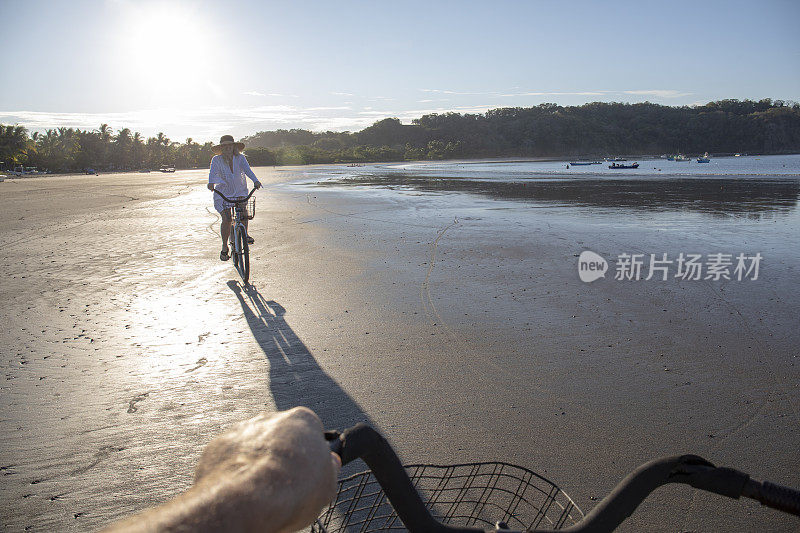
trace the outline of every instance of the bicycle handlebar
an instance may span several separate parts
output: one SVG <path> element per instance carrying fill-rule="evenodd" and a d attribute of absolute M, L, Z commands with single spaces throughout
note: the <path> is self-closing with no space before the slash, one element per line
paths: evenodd
<path fill-rule="evenodd" d="M 410 532 L 448 532 L 452 533 L 483 532 L 483 529 L 467 528 L 455 528 L 441 524 L 433 518 L 420 497 L 399 459 L 391 446 L 381 434 L 366 424 L 359 424 L 341 433 L 327 431 L 326 436 L 332 450 L 340 456 L 343 466 L 359 458 L 368 465 L 403 523 Z"/>
<path fill-rule="evenodd" d="M 744 496 L 756 500 L 765 505 L 800 517 L 800 491 L 767 482 L 750 479 L 749 475 L 734 469 L 718 467 L 701 457 L 693 455 L 682 455 L 657 459 L 642 465 L 620 482 L 580 523 L 562 530 L 566 532 L 611 532 L 634 512 L 640 503 L 657 488 L 668 483 L 683 483 L 699 489 L 736 499 Z M 343 465 L 360 458 L 369 466 L 401 520 L 409 531 L 455 532 L 459 533 L 485 531 L 477 528 L 459 528 L 443 525 L 431 516 L 396 454 L 384 437 L 374 429 L 364 424 L 359 424 L 342 432 L 325 432 L 331 449 L 341 457 Z"/>
<path fill-rule="evenodd" d="M 234 204 L 246 202 L 253 194 L 258 188 L 254 187 L 245 198 L 237 199 L 230 199 L 226 197 L 226 196 L 216 189 L 213 189 L 213 192 L 217 194 L 223 198 L 226 202 Z"/>

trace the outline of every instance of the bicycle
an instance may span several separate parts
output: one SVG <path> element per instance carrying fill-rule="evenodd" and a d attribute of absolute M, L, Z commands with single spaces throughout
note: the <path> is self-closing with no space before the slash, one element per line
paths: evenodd
<path fill-rule="evenodd" d="M 228 205 L 234 209 L 234 216 L 232 222 L 232 229 L 230 233 L 230 248 L 232 252 L 233 262 L 244 283 L 248 284 L 250 269 L 249 250 L 247 230 L 244 220 L 253 220 L 255 212 L 255 197 L 251 198 L 253 193 L 258 189 L 254 187 L 246 197 L 238 197 L 230 199 L 216 189 L 213 192 L 219 195 Z"/>
<path fill-rule="evenodd" d="M 611 532 L 624 521 L 653 490 L 666 483 L 683 483 L 699 489 L 737 499 L 742 496 L 756 500 L 767 506 L 800 516 L 800 491 L 767 482 L 760 482 L 737 470 L 716 466 L 699 456 L 689 455 L 666 457 L 643 464 L 618 484 L 613 491 L 585 516 L 568 495 L 547 479 L 527 469 L 505 463 L 474 463 L 448 466 L 430 465 L 403 465 L 386 439 L 371 427 L 360 423 L 342 433 L 325 432 L 331 449 L 341 457 L 343 466 L 360 457 L 371 469 L 340 480 L 338 495 L 311 527 L 313 533 L 330 533 L 344 531 L 400 531 L 456 533 L 521 530 L 537 532 L 560 530 L 570 532 Z"/>

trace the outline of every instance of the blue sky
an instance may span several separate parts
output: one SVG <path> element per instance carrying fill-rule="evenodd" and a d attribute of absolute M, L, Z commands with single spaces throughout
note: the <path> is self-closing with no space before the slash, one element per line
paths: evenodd
<path fill-rule="evenodd" d="M 104 121 L 116 129 L 127 126 L 148 136 L 161 130 L 174 140 L 214 140 L 227 131 L 239 137 L 263 130 L 282 128 L 358 130 L 380 119 L 395 116 L 406 122 L 427 112 L 479 112 L 498 107 L 538 105 L 543 102 L 576 105 L 593 101 L 654 102 L 669 105 L 690 105 L 723 98 L 800 100 L 800 3 L 795 0 L 658 2 L 638 1 L 376 1 L 221 1 L 209 2 L 129 0 L 22 1 L 0 0 L 0 20 L 4 20 L 3 67 L 0 71 L 0 123 L 20 123 L 34 130 L 60 126 L 95 128 Z"/>

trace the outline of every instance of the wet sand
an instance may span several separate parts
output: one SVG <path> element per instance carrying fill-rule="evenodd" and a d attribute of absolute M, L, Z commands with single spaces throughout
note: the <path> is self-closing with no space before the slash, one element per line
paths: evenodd
<path fill-rule="evenodd" d="M 2 309 L 0 407 L 0 491 L 3 530 L 81 531 L 98 527 L 185 490 L 203 445 L 225 426 L 261 411 L 308 404 L 333 428 L 368 420 L 384 431 L 407 461 L 444 463 L 499 459 L 527 466 L 560 484 L 586 512 L 636 465 L 658 455 L 692 453 L 773 481 L 800 487 L 800 400 L 797 349 L 800 302 L 796 280 L 800 259 L 796 241 L 787 241 L 797 209 L 715 213 L 629 210 L 608 214 L 606 205 L 583 205 L 579 211 L 567 200 L 548 208 L 461 191 L 365 191 L 282 185 L 295 177 L 293 169 L 256 169 L 268 188 L 259 193 L 252 254 L 252 288 L 242 287 L 231 264 L 218 261 L 218 223 L 202 171 L 6 180 L 0 187 L 6 223 L 0 232 Z M 625 252 L 760 252 L 766 257 L 761 279 L 749 282 L 579 282 L 575 256 L 586 248 L 608 257 Z M 660 489 L 626 524 L 624 531 L 798 530 L 798 520 L 759 507 L 678 487 Z"/>

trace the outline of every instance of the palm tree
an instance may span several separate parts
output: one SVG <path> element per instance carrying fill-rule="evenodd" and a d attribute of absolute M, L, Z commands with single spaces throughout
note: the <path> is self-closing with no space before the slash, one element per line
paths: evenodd
<path fill-rule="evenodd" d="M 129 128 L 122 128 L 118 133 L 114 140 L 114 163 L 119 167 L 129 169 L 131 161 L 130 146 L 132 142 L 131 132 Z"/>
<path fill-rule="evenodd" d="M 37 151 L 41 159 L 43 165 L 48 168 L 61 168 L 57 161 L 56 144 L 56 132 L 52 129 L 47 129 L 44 135 L 38 135 L 36 140 L 37 144 Z"/>
<path fill-rule="evenodd" d="M 73 166 L 75 157 L 81 148 L 77 131 L 71 128 L 59 127 L 57 131 L 56 142 L 56 146 L 60 161 L 61 166 L 68 168 Z"/>
<path fill-rule="evenodd" d="M 112 131 L 109 125 L 105 123 L 100 125 L 99 131 L 100 137 L 103 142 L 110 142 L 112 134 Z"/>
<path fill-rule="evenodd" d="M 161 144 L 157 137 L 149 137 L 146 142 L 147 153 L 147 157 L 149 165 L 153 168 L 155 168 L 161 164 L 160 158 Z"/>
<path fill-rule="evenodd" d="M 26 128 L 18 125 L 14 126 L 9 125 L 5 126 L 0 125 L 0 158 L 6 163 L 12 166 L 16 164 L 22 164 L 27 161 L 29 146 L 29 141 Z"/>
<path fill-rule="evenodd" d="M 142 136 L 139 132 L 135 132 L 132 138 L 132 157 L 134 166 L 138 168 L 142 166 L 142 153 L 144 146 L 144 140 Z"/>
<path fill-rule="evenodd" d="M 100 125 L 98 132 L 101 143 L 101 148 L 100 159 L 104 166 L 108 167 L 109 151 L 109 147 L 112 136 L 112 130 L 108 124 L 104 123 Z"/>

